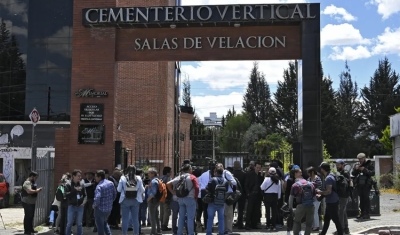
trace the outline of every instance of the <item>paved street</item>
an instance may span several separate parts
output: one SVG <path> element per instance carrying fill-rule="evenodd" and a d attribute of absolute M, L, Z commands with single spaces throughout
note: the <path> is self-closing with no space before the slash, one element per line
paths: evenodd
<path fill-rule="evenodd" d="M 352 233 L 353 234 L 359 233 L 375 227 L 386 226 L 395 226 L 399 227 L 400 212 L 394 212 L 396 211 L 400 211 L 400 195 L 388 194 L 383 194 L 381 197 L 381 216 L 375 216 L 370 219 L 372 220 L 358 221 L 353 218 L 349 219 L 349 226 Z M 22 208 L 11 208 L 7 209 L 0 209 L 7 231 L 0 223 L 0 235 L 8 235 L 23 234 L 22 226 L 23 214 Z M 268 232 L 265 230 L 252 231 L 240 230 L 235 230 L 235 234 L 247 235 L 264 234 Z M 42 227 L 40 234 L 47 235 L 54 234 L 46 227 Z M 94 234 L 90 228 L 84 228 L 84 234 Z M 330 234 L 336 230 L 334 225 L 332 222 L 329 231 Z M 281 230 L 273 234 L 286 235 L 285 229 Z M 145 234 L 149 234 L 149 229 L 144 227 L 143 231 Z M 114 230 L 112 234 L 118 235 L 122 232 Z M 266 222 L 263 217 L 263 222 Z M 170 232 L 165 234 L 171 234 Z"/>

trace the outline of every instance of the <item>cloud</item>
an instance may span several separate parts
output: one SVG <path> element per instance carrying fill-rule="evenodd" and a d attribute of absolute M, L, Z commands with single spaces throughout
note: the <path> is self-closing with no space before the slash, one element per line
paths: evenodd
<path fill-rule="evenodd" d="M 331 49 L 333 49 L 333 53 L 329 56 L 330 59 L 335 60 L 346 60 L 350 61 L 359 59 L 363 59 L 371 57 L 371 52 L 364 46 L 359 45 L 355 49 L 349 46 L 343 47 L 336 46 Z"/>
<path fill-rule="evenodd" d="M 394 29 L 392 30 L 391 28 L 387 27 L 382 34 L 377 36 L 376 40 L 377 44 L 374 47 L 372 51 L 373 54 L 395 54 L 400 55 L 400 28 Z"/>
<path fill-rule="evenodd" d="M 183 73 L 188 75 L 191 81 L 200 81 L 207 84 L 212 90 L 223 90 L 236 87 L 244 87 L 248 84 L 250 72 L 253 67 L 253 61 L 203 61 L 199 62 L 194 62 L 196 65 L 184 64 L 181 69 Z M 269 84 L 275 84 L 282 79 L 283 73 L 283 69 L 288 67 L 288 61 L 259 61 L 259 70 L 264 73 L 266 79 Z"/>
<path fill-rule="evenodd" d="M 222 117 L 222 115 L 226 115 L 227 111 L 234 106 L 238 114 L 242 111 L 243 93 L 233 92 L 227 95 L 216 95 L 194 96 L 192 98 L 192 103 L 195 109 L 196 114 L 198 115 L 201 120 L 204 120 L 204 117 L 209 116 L 209 112 L 217 112 L 217 117 Z"/>
<path fill-rule="evenodd" d="M 214 5 L 233 4 L 264 4 L 283 3 L 303 3 L 308 2 L 305 0 L 182 0 L 182 5 Z"/>
<path fill-rule="evenodd" d="M 370 0 L 370 2 L 369 3 L 377 6 L 377 11 L 381 16 L 382 14 L 382 19 L 385 20 L 389 18 L 390 16 L 399 12 L 400 12 L 400 7 L 399 0 Z"/>
<path fill-rule="evenodd" d="M 71 46 L 73 45 L 66 43 L 62 43 L 64 44 L 49 44 L 48 50 L 53 53 L 56 53 L 61 55 L 67 57 L 71 56 Z M 72 28 L 68 26 L 64 26 L 54 34 L 49 37 L 50 38 L 68 38 L 70 37 L 70 33 L 72 29 Z"/>
<path fill-rule="evenodd" d="M 328 46 L 335 46 L 356 45 L 371 44 L 371 40 L 363 38 L 359 30 L 352 25 L 347 23 L 337 25 L 329 24 L 324 27 L 321 31 L 321 47 Z"/>
<path fill-rule="evenodd" d="M 326 7 L 321 13 L 321 14 L 325 15 L 329 15 L 329 16 L 334 18 L 339 21 L 348 21 L 348 22 L 357 20 L 357 18 L 351 14 L 345 9 L 340 7 L 337 7 L 332 4 L 331 5 Z"/>
<path fill-rule="evenodd" d="M 6 20 L 4 22 L 6 26 L 6 28 L 9 28 L 11 34 L 14 35 L 22 35 L 26 37 L 27 37 L 27 35 L 28 31 L 26 27 L 21 27 L 13 25 L 12 21 Z"/>
<path fill-rule="evenodd" d="M 26 3 L 21 1 L 7 0 L 3 1 L 0 1 L 0 7 L 7 10 L 7 11 L 9 15 L 20 16 L 23 22 L 28 22 L 28 17 L 27 12 L 28 14 L 28 8 Z"/>

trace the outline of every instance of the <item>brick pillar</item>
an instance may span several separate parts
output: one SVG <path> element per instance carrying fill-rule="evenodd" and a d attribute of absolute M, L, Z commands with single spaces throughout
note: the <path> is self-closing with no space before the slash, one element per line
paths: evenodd
<path fill-rule="evenodd" d="M 182 111 L 182 109 L 181 108 L 180 121 L 180 131 L 184 136 L 184 140 L 180 142 L 180 150 L 181 162 L 185 159 L 191 159 L 192 155 L 191 146 L 192 148 L 192 142 L 190 139 L 190 130 L 194 114 L 190 112 L 187 113 Z"/>
<path fill-rule="evenodd" d="M 74 0 L 73 28 L 72 59 L 71 88 L 71 115 L 70 138 L 70 149 L 69 166 L 71 170 L 77 168 L 84 171 L 90 168 L 103 169 L 112 169 L 114 160 L 114 133 L 116 128 L 114 125 L 114 97 L 115 81 L 114 77 L 115 73 L 115 28 L 84 28 L 82 25 L 82 8 L 99 7 L 112 7 L 116 6 L 116 0 L 104 0 L 100 1 L 96 0 Z M 86 145 L 78 144 L 78 125 L 80 124 L 79 115 L 81 103 L 104 103 L 104 118 L 103 123 L 105 126 L 105 141 L 103 145 Z M 78 98 L 73 94 L 81 88 L 94 88 L 95 90 L 108 92 L 108 98 Z"/>

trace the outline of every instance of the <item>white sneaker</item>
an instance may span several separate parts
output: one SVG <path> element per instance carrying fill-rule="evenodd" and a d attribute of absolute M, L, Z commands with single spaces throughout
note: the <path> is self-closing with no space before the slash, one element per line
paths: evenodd
<path fill-rule="evenodd" d="M 287 231 L 287 235 L 291 235 L 291 232 L 289 231 Z"/>

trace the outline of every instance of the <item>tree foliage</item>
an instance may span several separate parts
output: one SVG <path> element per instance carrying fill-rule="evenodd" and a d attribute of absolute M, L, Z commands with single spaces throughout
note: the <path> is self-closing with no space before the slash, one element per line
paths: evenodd
<path fill-rule="evenodd" d="M 185 107 L 192 107 L 191 98 L 191 86 L 189 78 L 189 76 L 186 76 L 182 83 L 183 89 L 182 87 L 183 93 L 182 99 Z"/>
<path fill-rule="evenodd" d="M 226 152 L 242 152 L 241 146 L 242 141 L 242 137 L 247 130 L 250 126 L 250 123 L 246 114 L 238 114 L 228 119 L 225 126 L 222 130 L 219 137 L 219 143 L 221 151 Z"/>
<path fill-rule="evenodd" d="M 7 28 L 4 20 L 0 18 L 0 88 L 6 88 L 1 92 L 0 105 L 0 115 L 3 120 L 9 120 L 16 121 L 16 116 L 18 120 L 24 120 L 25 116 L 25 103 L 26 81 L 26 70 L 25 63 L 22 57 L 17 39 L 13 36 Z"/>
<path fill-rule="evenodd" d="M 275 100 L 274 105 L 276 117 L 279 133 L 286 137 L 289 143 L 292 143 L 298 140 L 298 125 L 297 121 L 298 115 L 297 108 L 297 70 L 296 63 L 290 62 L 288 68 L 284 70 L 283 75 L 283 81 L 278 81 L 277 89 L 274 95 Z"/>
<path fill-rule="evenodd" d="M 379 140 L 379 141 L 383 146 L 385 153 L 385 154 L 389 154 L 389 155 L 393 154 L 393 141 L 391 137 L 390 136 L 390 125 L 387 125 L 385 129 L 382 132 L 382 136 Z M 400 113 L 400 106 L 399 108 L 395 108 L 396 113 Z"/>
<path fill-rule="evenodd" d="M 268 131 L 274 128 L 271 123 L 273 119 L 273 109 L 271 99 L 270 89 L 268 83 L 266 82 L 265 75 L 259 71 L 258 63 L 254 61 L 254 65 L 250 74 L 248 86 L 245 95 L 244 94 L 243 108 L 247 115 L 251 124 L 255 123 L 259 123 L 265 125 Z"/>
<path fill-rule="evenodd" d="M 242 145 L 242 149 L 252 154 L 256 153 L 254 147 L 254 143 L 263 138 L 266 136 L 267 132 L 266 128 L 261 124 L 257 123 L 256 124 L 252 124 L 246 131 L 243 137 Z"/>

